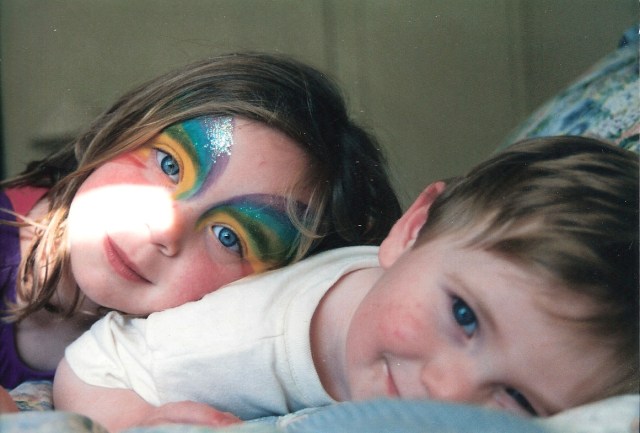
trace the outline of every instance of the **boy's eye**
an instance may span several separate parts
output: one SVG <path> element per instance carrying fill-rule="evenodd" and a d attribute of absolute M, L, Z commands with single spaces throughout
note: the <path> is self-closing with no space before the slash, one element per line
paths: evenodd
<path fill-rule="evenodd" d="M 526 411 L 530 414 L 534 416 L 538 415 L 536 411 L 527 399 L 520 392 L 513 388 L 506 388 L 505 391 L 514 401 Z"/>
<path fill-rule="evenodd" d="M 229 228 L 225 226 L 220 225 L 216 225 L 211 228 L 219 241 L 225 248 L 229 249 L 234 252 L 242 255 L 242 250 L 239 238 L 234 231 Z"/>
<path fill-rule="evenodd" d="M 160 167 L 163 172 L 175 183 L 179 182 L 180 176 L 180 167 L 178 163 L 175 158 L 171 155 L 163 151 L 156 149 L 156 160 Z"/>
<path fill-rule="evenodd" d="M 473 310 L 461 299 L 454 296 L 452 306 L 452 313 L 454 318 L 458 325 L 462 328 L 466 335 L 470 337 L 474 334 L 477 329 L 478 325 L 476 316 Z"/>

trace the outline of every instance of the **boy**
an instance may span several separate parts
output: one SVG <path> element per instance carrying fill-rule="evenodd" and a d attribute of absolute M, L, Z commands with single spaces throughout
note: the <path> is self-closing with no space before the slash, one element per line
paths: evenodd
<path fill-rule="evenodd" d="M 355 247 L 329 251 L 284 269 L 240 281 L 190 304 L 137 320 L 112 313 L 67 349 L 54 383 L 55 407 L 87 414 L 113 431 L 133 425 L 166 421 L 226 424 L 238 419 L 193 401 L 231 412 L 243 419 L 291 412 L 304 407 L 380 397 L 447 400 L 507 409 L 518 413 L 545 416 L 586 402 L 638 390 L 638 155 L 587 138 L 559 137 L 533 140 L 513 145 L 446 187 L 440 182 L 428 186 L 393 228 L 380 247 Z"/>

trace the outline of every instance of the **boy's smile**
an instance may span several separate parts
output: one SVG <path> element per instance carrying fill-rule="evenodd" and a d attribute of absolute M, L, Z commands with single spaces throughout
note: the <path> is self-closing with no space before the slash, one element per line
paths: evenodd
<path fill-rule="evenodd" d="M 392 263 L 381 262 L 386 271 L 363 299 L 352 318 L 346 340 L 345 388 L 348 395 L 333 396 L 341 400 L 359 400 L 380 397 L 411 399 L 432 399 L 479 404 L 524 413 L 548 415 L 581 402 L 593 386 L 573 379 L 591 377 L 589 373 L 598 371 L 593 356 L 583 357 L 585 341 L 577 337 L 578 332 L 551 315 L 558 312 L 561 317 L 576 316 L 575 309 L 581 310 L 580 303 L 565 298 L 553 305 L 543 299 L 555 288 L 541 277 L 525 271 L 515 264 L 483 250 L 464 247 L 459 238 L 444 237 L 405 251 Z"/>

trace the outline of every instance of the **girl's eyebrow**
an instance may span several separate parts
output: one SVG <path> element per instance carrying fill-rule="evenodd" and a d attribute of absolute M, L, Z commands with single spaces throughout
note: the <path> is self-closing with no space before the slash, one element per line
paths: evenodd
<path fill-rule="evenodd" d="M 279 195 L 257 193 L 238 196 L 216 204 L 204 213 L 199 219 L 198 225 L 208 223 L 208 219 L 217 215 L 232 218 L 242 229 L 242 233 L 238 233 L 250 244 L 247 253 L 251 252 L 255 258 L 265 263 L 272 263 L 288 262 L 293 254 L 292 246 L 299 232 L 287 212 L 287 199 Z M 306 205 L 296 201 L 297 212 L 300 214 L 306 209 Z"/>

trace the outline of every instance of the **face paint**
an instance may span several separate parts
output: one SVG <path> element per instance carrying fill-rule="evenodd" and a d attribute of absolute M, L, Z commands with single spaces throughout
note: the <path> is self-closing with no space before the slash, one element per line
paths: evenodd
<path fill-rule="evenodd" d="M 236 198 L 217 205 L 202 216 L 198 224 L 199 229 L 205 226 L 223 225 L 233 230 L 240 240 L 243 256 L 250 264 L 256 273 L 287 264 L 293 257 L 299 232 L 290 219 L 285 210 L 285 201 L 284 197 L 261 194 L 253 194 Z M 303 209 L 304 205 L 300 204 L 298 208 Z"/>
<path fill-rule="evenodd" d="M 174 196 L 180 200 L 191 197 L 208 184 L 212 183 L 225 170 L 233 143 L 233 118 L 229 116 L 216 117 L 204 116 L 175 124 L 165 129 L 160 135 L 156 144 L 160 150 L 166 149 L 168 153 L 176 159 L 180 167 L 180 179 Z"/>

